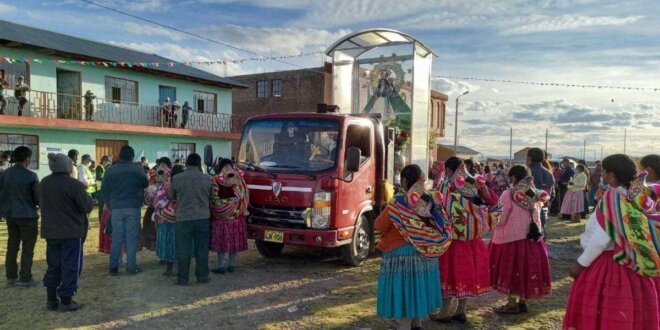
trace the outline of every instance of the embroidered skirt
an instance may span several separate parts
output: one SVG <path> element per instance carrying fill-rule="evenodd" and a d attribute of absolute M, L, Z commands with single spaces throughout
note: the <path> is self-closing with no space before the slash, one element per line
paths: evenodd
<path fill-rule="evenodd" d="M 660 329 L 660 289 L 658 285 L 660 281 L 658 277 L 647 277 L 641 276 L 624 266 L 617 264 L 613 259 L 613 251 L 604 251 L 590 266 L 586 268 L 574 282 L 571 289 L 563 325 L 563 329 L 588 330 L 594 329 L 605 330 L 637 330 Z"/>
<path fill-rule="evenodd" d="M 211 239 L 210 250 L 217 253 L 235 253 L 245 251 L 248 249 L 247 238 L 247 226 L 246 219 L 243 215 L 233 220 L 213 220 L 211 223 Z"/>
<path fill-rule="evenodd" d="M 585 208 L 584 199 L 585 199 L 584 192 L 580 190 L 568 190 L 565 195 L 561 207 L 561 214 L 565 214 L 569 215 L 572 214 L 578 214 L 584 212 Z"/>
<path fill-rule="evenodd" d="M 406 318 L 426 317 L 437 308 L 442 307 L 442 296 L 437 258 L 426 258 L 417 252 L 412 245 L 406 244 L 396 249 L 383 253 L 378 279 L 377 300 L 377 314 L 382 317 L 399 319 Z"/>
<path fill-rule="evenodd" d="M 168 222 L 164 222 L 156 225 L 157 234 L 156 247 L 156 254 L 161 261 L 168 262 L 176 262 L 175 231 L 175 223 Z"/>
<path fill-rule="evenodd" d="M 526 239 L 516 241 L 502 244 L 496 244 L 492 243 L 488 246 L 490 269 L 490 282 L 493 289 L 503 294 L 510 295 L 515 295 L 525 300 L 536 299 L 540 299 L 551 294 L 552 279 L 550 269 L 547 247 L 544 241 L 537 242 Z"/>
<path fill-rule="evenodd" d="M 107 254 L 111 253 L 110 252 L 110 248 L 112 239 L 110 235 L 105 234 L 106 227 L 110 220 L 111 214 L 110 209 L 104 208 L 102 215 L 99 222 L 99 252 Z"/>
<path fill-rule="evenodd" d="M 482 240 L 479 238 L 474 240 L 462 241 L 456 240 L 452 242 L 447 252 L 439 258 L 442 284 L 442 292 L 444 297 L 459 297 L 457 298 L 478 296 L 491 290 L 490 283 L 488 253 L 486 248 Z"/>

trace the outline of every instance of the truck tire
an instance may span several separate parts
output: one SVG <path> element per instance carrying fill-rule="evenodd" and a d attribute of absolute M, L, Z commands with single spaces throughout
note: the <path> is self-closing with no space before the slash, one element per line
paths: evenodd
<path fill-rule="evenodd" d="M 280 255 L 284 247 L 284 244 L 277 243 L 267 242 L 260 240 L 256 240 L 255 243 L 258 250 L 261 255 L 267 258 L 274 258 Z"/>
<path fill-rule="evenodd" d="M 370 238 L 370 225 L 369 221 L 365 215 L 360 215 L 356 224 L 353 238 L 350 244 L 341 247 L 341 255 L 344 263 L 350 266 L 358 266 L 368 258 L 373 242 Z"/>

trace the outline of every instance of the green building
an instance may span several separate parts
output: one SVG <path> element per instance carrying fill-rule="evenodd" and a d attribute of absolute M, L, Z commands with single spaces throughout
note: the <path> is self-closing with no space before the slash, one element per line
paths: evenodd
<path fill-rule="evenodd" d="M 46 156 L 50 152 L 66 152 L 70 149 L 77 149 L 81 154 L 89 154 L 96 160 L 105 155 L 115 156 L 123 145 L 128 144 L 134 148 L 137 156 L 146 156 L 152 164 L 158 157 L 167 156 L 174 159 L 184 159 L 191 152 L 202 153 L 204 145 L 211 144 L 218 156 L 231 157 L 231 141 L 240 138 L 234 128 L 232 113 L 232 89 L 247 87 L 239 83 L 162 57 L 108 44 L 16 24 L 0 20 L 0 76 L 10 85 L 3 92 L 7 102 L 4 115 L 0 115 L 0 150 L 12 150 L 21 144 L 33 148 L 32 168 L 41 178 L 49 173 Z M 182 110 L 175 111 L 176 117 L 168 115 L 163 104 L 166 98 L 183 105 L 186 100 L 191 108 L 184 128 Z M 17 116 L 20 104 L 14 93 L 14 87 L 22 75 L 30 89 L 25 95 L 27 102 L 23 107 L 22 116 Z M 89 90 L 96 97 L 86 104 L 85 95 Z M 91 118 L 86 117 L 89 103 L 94 109 Z"/>

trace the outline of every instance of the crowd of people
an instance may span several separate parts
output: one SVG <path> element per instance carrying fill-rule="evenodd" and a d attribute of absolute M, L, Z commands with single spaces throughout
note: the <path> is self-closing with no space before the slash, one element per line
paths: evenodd
<path fill-rule="evenodd" d="M 143 248 L 154 250 L 165 270 L 164 275 L 175 275 L 174 285 L 188 285 L 191 259 L 195 258 L 195 275 L 197 283 L 210 282 L 210 272 L 221 274 L 235 271 L 237 253 L 247 250 L 246 216 L 248 199 L 247 189 L 241 173 L 230 159 L 217 159 L 210 174 L 204 173 L 200 156 L 195 153 L 189 154 L 184 165 L 174 163 L 167 157 L 159 158 L 155 167 L 149 167 L 146 158 L 134 163 L 135 153 L 132 147 L 124 145 L 116 157 L 103 156 L 98 166 L 86 153 L 79 159 L 79 151 L 71 150 L 66 154 L 48 154 L 48 165 L 52 173 L 40 181 L 36 174 L 28 169 L 32 152 L 28 147 L 22 146 L 0 157 L 0 217 L 6 218 L 8 230 L 8 249 L 5 262 L 7 287 L 36 287 L 39 283 L 32 274 L 32 264 L 38 233 L 46 240 L 46 253 L 47 269 L 42 282 L 47 292 L 47 309 L 53 310 L 75 311 L 83 306 L 74 299 L 82 272 L 83 248 L 88 234 L 90 214 L 97 203 L 99 207 L 99 251 L 109 254 L 109 276 L 118 276 L 123 266 L 127 275 L 135 275 L 141 272 L 136 253 Z M 218 253 L 217 267 L 209 271 L 209 251 Z M 146 203 L 147 208 L 143 217 L 140 212 Z M 20 267 L 16 261 L 21 250 Z"/>
<path fill-rule="evenodd" d="M 376 220 L 375 226 L 382 233 L 378 247 L 383 253 L 378 280 L 377 315 L 397 319 L 399 329 L 421 329 L 421 320 L 427 317 L 441 323 L 467 323 L 467 299 L 493 290 L 507 296 L 507 303 L 495 309 L 496 314 L 526 314 L 530 307 L 526 301 L 542 299 L 552 294 L 552 279 L 548 250 L 545 240 L 549 211 L 565 213 L 571 221 L 577 222 L 594 207 L 580 240 L 584 250 L 571 268 L 570 275 L 574 280 L 568 301 L 563 325 L 563 329 L 660 329 L 660 176 L 660 155 L 647 155 L 638 164 L 624 154 L 608 155 L 590 174 L 586 165 L 564 160 L 562 165 L 549 163 L 542 149 L 532 147 L 527 154 L 527 166 L 518 165 L 494 169 L 454 157 L 432 164 L 433 188 L 423 185 L 426 178 L 418 166 L 409 164 L 400 171 L 403 194 L 394 198 Z M 498 176 L 507 178 L 506 185 Z"/>

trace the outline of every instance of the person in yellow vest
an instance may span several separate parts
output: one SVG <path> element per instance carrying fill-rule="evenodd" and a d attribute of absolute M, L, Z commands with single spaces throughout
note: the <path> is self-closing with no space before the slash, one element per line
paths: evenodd
<path fill-rule="evenodd" d="M 92 161 L 91 156 L 87 154 L 82 156 L 81 164 L 78 167 L 78 180 L 84 184 L 87 194 L 90 196 L 96 192 L 96 180 L 95 175 L 90 169 L 90 165 Z"/>

